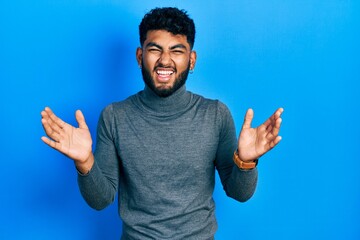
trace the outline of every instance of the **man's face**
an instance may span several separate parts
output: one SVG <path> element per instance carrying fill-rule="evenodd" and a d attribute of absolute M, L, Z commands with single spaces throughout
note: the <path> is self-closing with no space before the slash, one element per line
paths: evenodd
<path fill-rule="evenodd" d="M 196 53 L 192 51 L 188 42 L 187 41 L 187 37 L 183 35 L 174 35 L 171 33 L 164 30 L 152 30 L 147 33 L 147 36 L 142 48 L 138 48 L 136 54 L 138 63 L 141 67 L 144 81 L 156 94 L 162 97 L 166 97 L 170 95 L 185 84 L 189 70 L 194 68 L 196 59 Z"/>

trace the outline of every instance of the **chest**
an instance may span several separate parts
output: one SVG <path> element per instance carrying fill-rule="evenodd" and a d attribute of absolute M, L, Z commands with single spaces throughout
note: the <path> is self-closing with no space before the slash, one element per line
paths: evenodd
<path fill-rule="evenodd" d="M 154 118 L 129 112 L 121 118 L 117 119 L 116 138 L 116 144 L 119 157 L 126 176 L 136 176 L 147 181 L 160 178 L 166 181 L 175 179 L 178 182 L 187 182 L 194 176 L 205 181 L 211 175 L 214 170 L 214 162 L 219 141 L 220 130 L 215 115 L 212 111 L 192 111 L 180 116 L 169 118 Z"/>

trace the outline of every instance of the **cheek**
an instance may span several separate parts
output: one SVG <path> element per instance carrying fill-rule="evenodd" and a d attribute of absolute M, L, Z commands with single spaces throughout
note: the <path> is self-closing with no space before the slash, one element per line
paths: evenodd
<path fill-rule="evenodd" d="M 178 67 L 179 72 L 181 72 L 188 68 L 189 67 L 190 59 L 188 58 L 184 59 L 183 59 L 176 61 L 175 62 L 177 69 Z"/>
<path fill-rule="evenodd" d="M 147 56 L 148 57 L 144 56 L 143 60 L 143 64 L 147 69 L 152 70 L 154 67 L 156 60 L 156 58 Z"/>

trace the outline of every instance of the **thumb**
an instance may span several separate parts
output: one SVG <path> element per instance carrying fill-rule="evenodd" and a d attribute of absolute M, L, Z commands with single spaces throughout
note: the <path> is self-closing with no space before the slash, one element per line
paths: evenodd
<path fill-rule="evenodd" d="M 253 110 L 250 108 L 249 108 L 246 113 L 244 120 L 244 122 L 242 128 L 243 129 L 247 129 L 251 128 L 251 124 L 254 114 Z"/>
<path fill-rule="evenodd" d="M 77 110 L 75 114 L 76 120 L 78 122 L 79 128 L 84 129 L 88 129 L 88 127 L 85 121 L 85 119 L 83 113 L 79 110 Z"/>

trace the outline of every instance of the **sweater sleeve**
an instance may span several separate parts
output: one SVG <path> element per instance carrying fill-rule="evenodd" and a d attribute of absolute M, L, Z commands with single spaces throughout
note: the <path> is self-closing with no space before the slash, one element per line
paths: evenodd
<path fill-rule="evenodd" d="M 218 149 L 216 155 L 216 160 L 215 162 L 217 171 L 218 171 L 223 187 L 227 195 L 228 196 L 240 202 L 244 202 L 251 198 L 255 191 L 257 183 L 258 173 L 257 168 L 250 170 L 243 170 L 238 168 L 233 161 L 233 154 L 237 147 L 237 141 L 234 122 L 230 112 L 227 107 L 223 104 L 219 102 L 218 106 L 218 110 L 217 117 L 219 121 L 220 127 L 220 137 Z"/>
<path fill-rule="evenodd" d="M 89 173 L 85 175 L 78 174 L 78 183 L 81 194 L 89 206 L 97 210 L 100 210 L 106 207 L 114 201 L 118 186 L 119 178 L 119 162 L 117 152 L 114 144 L 113 133 L 113 114 L 112 105 L 110 105 L 102 111 L 98 124 L 95 154 L 94 152 L 95 161 L 93 166 Z"/>

